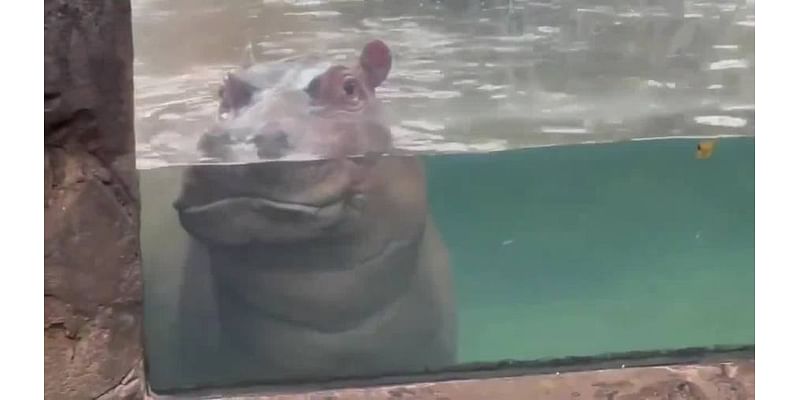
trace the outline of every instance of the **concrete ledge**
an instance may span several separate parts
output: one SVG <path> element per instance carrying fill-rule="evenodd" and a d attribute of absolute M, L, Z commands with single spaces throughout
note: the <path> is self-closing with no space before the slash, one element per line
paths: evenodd
<path fill-rule="evenodd" d="M 234 387 L 165 394 L 149 394 L 148 399 L 169 400 L 202 398 L 291 400 L 308 399 L 429 399 L 433 400 L 456 399 L 663 399 L 668 400 L 687 399 L 754 399 L 754 346 L 743 346 L 711 349 L 691 348 L 674 351 L 621 353 L 594 357 L 575 357 L 538 361 L 456 366 L 449 371 L 415 376 L 380 377 L 322 382 L 282 382 L 272 385 L 238 385 Z"/>
<path fill-rule="evenodd" d="M 442 400 L 452 399 L 475 400 L 498 399 L 606 399 L 610 400 L 679 399 L 754 399 L 754 359 L 723 364 L 703 364 L 684 366 L 649 367 L 579 372 L 560 374 L 434 383 L 366 389 L 353 389 L 315 393 L 303 397 L 311 399 L 397 399 Z M 277 396 L 269 398 L 276 400 L 298 399 L 300 396 Z"/>
<path fill-rule="evenodd" d="M 755 387 L 755 359 L 743 359 L 726 362 L 709 362 L 687 365 L 639 367 L 513 377 L 449 381 L 442 382 L 318 391 L 307 393 L 268 396 L 258 395 L 225 396 L 226 399 L 257 400 L 346 400 L 387 399 L 444 400 L 538 399 L 568 400 L 587 399 L 618 400 L 690 400 L 732 399 L 739 400 L 754 399 Z"/>

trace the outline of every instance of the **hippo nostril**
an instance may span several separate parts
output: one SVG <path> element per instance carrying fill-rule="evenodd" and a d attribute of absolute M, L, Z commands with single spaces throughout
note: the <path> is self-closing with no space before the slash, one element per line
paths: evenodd
<path fill-rule="evenodd" d="M 355 92 L 356 88 L 356 83 L 354 79 L 350 79 L 345 82 L 343 87 L 345 92 L 347 96 L 353 96 Z"/>
<path fill-rule="evenodd" d="M 203 135 L 200 139 L 197 146 L 200 151 L 204 156 L 213 158 L 224 159 L 229 155 L 230 146 L 235 142 L 229 132 L 210 132 Z"/>
<path fill-rule="evenodd" d="M 268 159 L 279 158 L 285 155 L 289 148 L 288 133 L 282 130 L 278 130 L 265 134 L 257 134 L 250 140 L 256 147 L 258 156 L 263 159 Z"/>

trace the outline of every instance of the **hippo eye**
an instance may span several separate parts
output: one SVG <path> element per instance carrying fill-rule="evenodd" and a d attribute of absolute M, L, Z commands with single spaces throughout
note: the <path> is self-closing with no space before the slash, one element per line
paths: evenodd
<path fill-rule="evenodd" d="M 356 88 L 356 83 L 354 79 L 348 79 L 344 84 L 343 88 L 344 88 L 345 93 L 349 96 L 350 96 L 354 95 Z"/>

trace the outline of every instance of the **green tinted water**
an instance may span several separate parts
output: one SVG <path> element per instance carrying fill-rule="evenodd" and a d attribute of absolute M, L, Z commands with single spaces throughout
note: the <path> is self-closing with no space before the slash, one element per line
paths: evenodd
<path fill-rule="evenodd" d="M 677 139 L 543 148 L 483 154 L 427 156 L 430 205 L 449 250 L 456 284 L 460 326 L 460 362 L 534 359 L 613 352 L 754 343 L 754 138 L 721 139 L 710 159 L 695 160 L 696 140 Z M 141 170 L 142 216 L 142 244 L 145 286 L 146 338 L 151 381 L 173 368 L 168 351 L 180 339 L 173 336 L 179 277 L 186 238 L 171 206 L 180 186 L 180 167 Z"/>
<path fill-rule="evenodd" d="M 545 148 L 485 154 L 430 157 L 428 161 L 429 199 L 450 253 L 456 281 L 460 315 L 460 358 L 462 362 L 586 355 L 609 352 L 750 343 L 754 342 L 754 138 L 738 138 L 721 140 L 710 159 L 695 160 L 696 140 L 664 140 Z"/>

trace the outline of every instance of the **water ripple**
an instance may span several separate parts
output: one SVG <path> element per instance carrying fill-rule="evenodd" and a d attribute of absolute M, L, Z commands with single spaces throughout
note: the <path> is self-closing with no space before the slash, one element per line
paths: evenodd
<path fill-rule="evenodd" d="M 132 4 L 136 50 L 135 77 L 137 152 L 140 166 L 187 162 L 196 156 L 196 140 L 215 118 L 218 88 L 225 73 L 240 65 L 248 45 L 256 62 L 267 62 L 302 56 L 338 63 L 353 63 L 364 41 L 378 37 L 390 44 L 394 55 L 393 71 L 377 95 L 386 104 L 397 146 L 419 152 L 484 151 L 522 147 L 660 136 L 754 134 L 754 5 L 733 0 L 669 2 L 614 1 L 600 5 L 590 0 L 558 1 L 516 0 L 510 9 L 508 0 L 469 0 L 449 2 L 322 0 L 232 0 L 222 7 L 212 2 L 175 2 L 163 0 L 137 0 Z M 293 78 L 299 88 L 310 78 L 300 73 Z"/>

